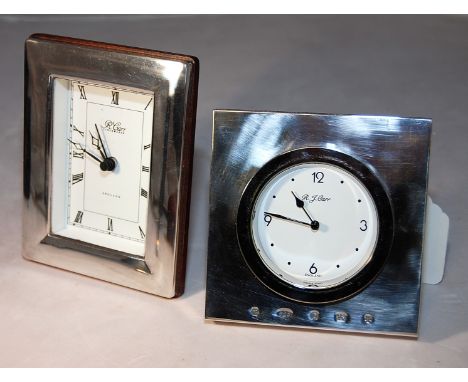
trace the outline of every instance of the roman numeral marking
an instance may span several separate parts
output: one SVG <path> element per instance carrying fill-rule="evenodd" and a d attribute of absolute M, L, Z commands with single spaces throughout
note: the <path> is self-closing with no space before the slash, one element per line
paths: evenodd
<path fill-rule="evenodd" d="M 84 136 L 84 132 L 79 130 L 79 128 L 78 130 L 74 124 L 73 126 L 73 131 L 77 131 L 83 138 Z"/>
<path fill-rule="evenodd" d="M 144 145 L 144 150 L 149 149 L 151 146 L 151 144 L 147 144 L 149 145 Z"/>
<path fill-rule="evenodd" d="M 108 226 L 107 230 L 111 232 L 113 231 L 113 222 L 111 218 L 108 218 Z"/>
<path fill-rule="evenodd" d="M 140 226 L 139 225 L 139 229 L 142 240 L 143 239 L 145 238 L 145 234 Z"/>
<path fill-rule="evenodd" d="M 73 151 L 73 157 L 81 159 L 84 159 L 84 152 L 81 152 Z"/>
<path fill-rule="evenodd" d="M 142 188 L 141 191 L 141 196 L 145 197 L 146 199 L 148 196 L 148 192 Z"/>
<path fill-rule="evenodd" d="M 149 172 L 149 167 L 145 166 L 142 166 L 142 171 L 145 172 Z"/>
<path fill-rule="evenodd" d="M 113 104 L 118 105 L 119 103 L 119 92 L 117 91 L 112 91 L 112 99 L 111 104 Z"/>
<path fill-rule="evenodd" d="M 148 106 L 149 106 L 153 99 L 154 98 L 151 98 L 148 103 L 144 109 L 145 110 L 147 110 Z"/>
<path fill-rule="evenodd" d="M 80 174 L 76 174 L 72 175 L 72 184 L 75 184 L 83 180 L 83 173 L 78 173 Z"/>
<path fill-rule="evenodd" d="M 80 145 L 82 144 L 74 142 L 69 139 L 67 140 L 71 143 L 72 143 L 77 150 L 84 151 L 84 148 Z"/>
<path fill-rule="evenodd" d="M 80 223 L 81 225 L 82 221 L 83 213 L 82 211 L 78 211 L 74 221 L 76 223 Z"/>
<path fill-rule="evenodd" d="M 80 93 L 80 99 L 84 99 L 84 100 L 88 99 L 86 97 L 85 89 L 83 85 L 78 85 L 78 86 Z"/>

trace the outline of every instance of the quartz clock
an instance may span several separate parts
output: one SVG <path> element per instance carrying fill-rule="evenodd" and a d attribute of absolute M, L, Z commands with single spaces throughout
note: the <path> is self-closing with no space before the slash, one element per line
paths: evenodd
<path fill-rule="evenodd" d="M 25 130 L 24 143 L 24 254 L 26 258 L 166 297 L 173 297 L 182 293 L 185 270 L 186 244 L 194 131 L 198 61 L 193 57 L 47 35 L 33 35 L 26 42 Z"/>
<path fill-rule="evenodd" d="M 229 111 L 214 111 L 212 179 L 210 201 L 211 205 L 206 312 L 207 318 L 306 327 L 413 335 L 417 332 L 422 241 L 426 195 L 428 152 L 431 123 L 428 119 L 383 117 Z"/>

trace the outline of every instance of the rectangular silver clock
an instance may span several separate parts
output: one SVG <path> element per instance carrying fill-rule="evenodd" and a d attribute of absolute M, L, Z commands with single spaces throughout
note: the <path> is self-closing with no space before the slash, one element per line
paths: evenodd
<path fill-rule="evenodd" d="M 36 34 L 27 39 L 25 54 L 25 78 L 23 256 L 28 259 L 168 298 L 180 295 L 184 288 L 191 178 L 198 75 L 198 59 L 189 56 L 57 36 Z"/>

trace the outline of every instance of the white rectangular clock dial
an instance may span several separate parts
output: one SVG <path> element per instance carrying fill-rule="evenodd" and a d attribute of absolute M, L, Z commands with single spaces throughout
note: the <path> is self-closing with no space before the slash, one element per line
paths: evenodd
<path fill-rule="evenodd" d="M 148 198 L 151 169 L 151 150 L 154 94 L 151 92 L 104 83 L 85 80 L 56 77 L 53 82 L 53 120 L 52 124 L 53 138 L 52 173 L 54 174 L 52 195 L 51 230 L 53 234 L 108 248 L 138 256 L 143 256 L 147 222 Z"/>

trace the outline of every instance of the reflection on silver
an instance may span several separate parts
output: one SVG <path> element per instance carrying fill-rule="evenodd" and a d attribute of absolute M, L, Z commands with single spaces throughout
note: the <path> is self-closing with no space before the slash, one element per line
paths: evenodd
<path fill-rule="evenodd" d="M 250 115 L 246 120 L 241 129 L 238 137 L 229 152 L 229 159 L 232 163 L 239 164 L 243 163 L 246 165 L 259 165 L 272 156 L 275 151 L 278 144 L 278 140 L 281 139 L 281 127 L 284 122 L 285 117 L 281 115 Z M 251 152 L 250 161 L 245 162 L 239 153 L 244 152 L 246 147 L 255 147 L 255 152 Z M 258 129 L 257 125 L 265 125 L 271 126 L 271 129 Z"/>
<path fill-rule="evenodd" d="M 273 316 L 278 318 L 279 320 L 284 321 L 289 321 L 294 315 L 294 313 L 292 309 L 288 308 L 280 308 L 276 310 L 275 310 L 273 314 Z"/>
<path fill-rule="evenodd" d="M 374 116 L 330 115 L 297 113 L 218 110 L 213 115 L 213 142 L 210 195 L 210 220 L 207 269 L 206 318 L 215 320 L 296 327 L 413 336 L 417 336 L 418 324 L 422 245 L 427 189 L 431 120 L 422 118 L 409 118 Z M 280 154 L 304 147 L 321 147 L 340 151 L 361 161 L 377 175 L 390 198 L 396 224 L 394 235 L 394 243 L 387 262 L 382 271 L 366 289 L 344 301 L 315 306 L 293 301 L 274 293 L 255 277 L 243 259 L 237 240 L 236 229 L 237 211 L 242 194 L 250 180 L 263 165 Z M 253 317 L 249 311 L 252 306 L 259 306 L 263 312 L 273 312 L 282 307 L 289 307 L 295 313 L 286 323 L 269 314 Z M 346 325 L 334 320 L 337 312 L 349 314 Z M 363 316 L 370 312 L 379 319 L 370 324 L 363 321 Z"/>
<path fill-rule="evenodd" d="M 189 186 L 191 177 L 196 99 L 198 75 L 198 60 L 192 57 L 47 35 L 32 35 L 26 42 L 25 75 L 24 184 L 23 221 L 23 254 L 25 258 L 168 298 L 182 294 L 184 285 L 186 245 L 190 194 Z M 52 76 L 86 79 L 148 90 L 155 93 L 154 106 L 152 156 L 148 219 L 144 259 L 133 258 L 117 251 L 51 235 L 49 216 L 51 180 L 51 123 L 50 119 L 51 81 Z"/>
<path fill-rule="evenodd" d="M 185 67 L 182 63 L 178 62 L 164 62 L 160 64 L 161 66 L 161 71 L 165 77 L 168 81 L 168 94 L 171 98 L 174 94 L 180 78 L 184 79 Z"/>

